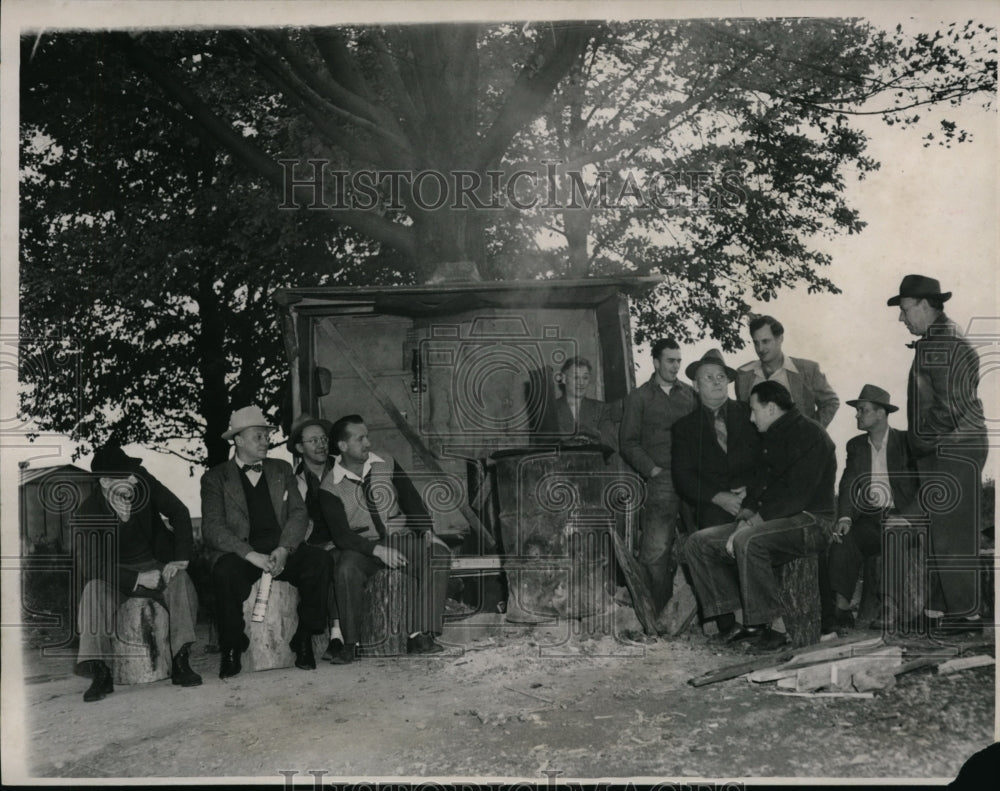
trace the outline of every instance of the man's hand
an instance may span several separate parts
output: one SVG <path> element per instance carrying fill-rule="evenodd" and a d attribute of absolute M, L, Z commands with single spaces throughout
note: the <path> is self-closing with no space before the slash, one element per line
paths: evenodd
<path fill-rule="evenodd" d="M 159 586 L 161 578 L 161 572 L 157 569 L 152 569 L 147 571 L 139 572 L 136 581 L 136 587 L 144 587 L 155 591 Z"/>
<path fill-rule="evenodd" d="M 848 533 L 852 525 L 852 521 L 850 517 L 841 517 L 835 524 L 831 532 L 831 538 L 834 543 L 842 543 L 842 537 Z"/>
<path fill-rule="evenodd" d="M 373 555 L 384 563 L 388 568 L 393 569 L 404 567 L 407 565 L 407 559 L 401 552 L 394 548 L 379 544 L 373 550 Z"/>
<path fill-rule="evenodd" d="M 716 493 L 712 498 L 712 502 L 734 517 L 739 513 L 743 497 L 732 492 L 725 491 Z"/>
<path fill-rule="evenodd" d="M 269 556 L 259 552 L 252 551 L 245 556 L 245 559 L 253 565 L 265 571 L 270 571 L 270 567 L 271 561 Z"/>
<path fill-rule="evenodd" d="M 269 566 L 266 570 L 270 572 L 272 576 L 277 577 L 284 571 L 289 552 L 288 548 L 280 546 L 272 551 L 269 557 Z"/>
<path fill-rule="evenodd" d="M 735 557 L 735 542 L 738 537 L 743 535 L 754 528 L 748 521 L 739 521 L 736 528 L 727 541 L 726 548 L 727 554 L 731 557 Z"/>
<path fill-rule="evenodd" d="M 178 571 L 186 570 L 188 566 L 188 561 L 172 561 L 164 565 L 162 572 L 162 577 L 165 584 L 169 584 Z"/>
<path fill-rule="evenodd" d="M 659 466 L 654 466 L 649 474 L 649 478 L 651 479 L 656 477 L 663 472 L 663 468 Z"/>

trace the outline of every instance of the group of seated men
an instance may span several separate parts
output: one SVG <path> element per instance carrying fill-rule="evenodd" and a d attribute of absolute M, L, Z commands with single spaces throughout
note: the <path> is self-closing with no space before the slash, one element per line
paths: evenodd
<path fill-rule="evenodd" d="M 366 426 L 360 415 L 347 415 L 334 423 L 304 415 L 293 425 L 288 442 L 302 460 L 296 471 L 285 461 L 267 458 L 272 430 L 259 407 L 251 406 L 234 411 L 224 438 L 233 442 L 233 457 L 203 474 L 201 484 L 203 537 L 208 561 L 221 660 L 220 679 L 241 673 L 241 656 L 249 646 L 243 607 L 256 581 L 265 573 L 298 589 L 297 626 L 290 644 L 298 668 L 314 670 L 313 635 L 329 634 L 326 658 L 336 665 L 355 662 L 364 609 L 364 585 L 380 569 L 401 569 L 411 579 L 413 595 L 406 602 L 407 651 L 416 654 L 436 654 L 444 649 L 434 638 L 442 631 L 448 572 L 449 547 L 432 532 L 432 519 L 412 481 L 387 452 L 373 453 Z M 77 522 L 93 517 L 113 523 L 116 563 L 88 560 L 80 606 L 81 639 L 78 660 L 93 677 L 83 700 L 96 701 L 113 692 L 112 659 L 115 610 L 127 596 L 151 597 L 168 609 L 173 684 L 199 686 L 203 679 L 189 665 L 198 597 L 186 571 L 192 555 L 192 525 L 187 507 L 119 447 L 108 445 L 96 451 L 91 466 L 101 488 L 75 512 Z M 335 444 L 339 455 L 330 459 L 329 443 Z M 170 530 L 161 522 L 160 513 L 170 520 Z"/>
<path fill-rule="evenodd" d="M 716 620 L 720 640 L 751 643 L 754 651 L 775 651 L 788 643 L 775 567 L 808 555 L 819 555 L 825 632 L 852 625 L 851 601 L 864 557 L 881 553 L 883 529 L 919 514 L 918 485 L 946 475 L 967 488 L 956 503 L 928 514 L 931 553 L 940 556 L 975 553 L 979 478 L 986 451 L 985 425 L 978 397 L 978 356 L 942 310 L 948 297 L 934 279 L 910 274 L 889 302 L 917 340 L 907 397 L 907 432 L 888 427 L 888 416 L 898 409 L 885 389 L 866 384 L 852 405 L 862 434 L 848 442 L 846 468 L 835 496 L 835 446 L 825 431 L 840 403 L 816 362 L 784 355 L 782 324 L 767 315 L 751 320 L 750 333 L 759 359 L 735 370 L 713 349 L 684 369 L 694 387 L 678 381 L 681 359 L 678 343 L 665 339 L 652 344 L 654 375 L 625 398 L 618 431 L 607 406 L 585 395 L 592 371 L 588 360 L 571 357 L 557 376 L 565 391 L 553 410 L 559 432 L 618 447 L 622 457 L 646 482 L 638 556 L 656 610 L 664 616 L 677 564 L 674 548 L 681 502 L 686 503 L 693 523 L 683 551 L 704 620 Z M 209 556 L 223 678 L 239 674 L 247 640 L 242 605 L 264 571 L 299 588 L 298 626 L 291 644 L 297 668 L 315 668 L 312 635 L 329 633 L 327 658 L 338 665 L 357 657 L 366 580 L 380 569 L 403 569 L 416 584 L 407 614 L 410 653 L 439 653 L 448 570 L 448 547 L 434 535 L 431 518 L 413 482 L 389 454 L 373 452 L 364 421 L 355 414 L 330 423 L 304 414 L 291 428 L 288 447 L 302 460 L 297 468 L 267 457 L 271 428 L 257 406 L 234 411 L 224 438 L 233 442 L 234 456 L 202 477 L 202 530 Z M 117 447 L 97 451 L 91 469 L 99 478 L 101 490 L 79 509 L 117 522 L 118 566 L 88 583 L 81 600 L 81 624 L 105 617 L 125 596 L 151 596 L 169 609 L 173 683 L 191 687 L 202 682 L 188 663 L 197 600 L 185 570 L 191 555 L 191 522 L 184 505 Z M 977 578 L 966 572 L 935 571 L 927 611 L 948 632 L 981 628 Z M 112 690 L 109 640 L 81 639 L 80 661 L 89 661 L 94 678 L 84 700 L 99 700 Z M 173 531 L 165 531 L 158 513 L 168 516 Z M 913 617 L 897 608 L 890 618 Z"/>

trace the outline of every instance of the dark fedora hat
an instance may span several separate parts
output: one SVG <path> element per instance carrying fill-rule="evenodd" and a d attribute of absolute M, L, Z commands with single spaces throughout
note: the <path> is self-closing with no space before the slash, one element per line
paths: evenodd
<path fill-rule="evenodd" d="M 309 413 L 302 413 L 294 420 L 290 431 L 287 446 L 290 453 L 295 454 L 295 446 L 300 440 L 302 434 L 305 429 L 310 426 L 320 426 L 328 437 L 332 427 L 332 423 L 326 419 L 312 417 Z"/>
<path fill-rule="evenodd" d="M 883 407 L 888 414 L 897 411 L 899 408 L 891 403 L 890 396 L 886 390 L 871 384 L 865 384 L 862 389 L 860 394 L 857 399 L 846 401 L 847 406 L 856 407 L 860 401 L 866 401 L 871 402 Z"/>
<path fill-rule="evenodd" d="M 109 443 L 97 448 L 91 462 L 91 472 L 102 477 L 127 477 L 131 475 L 141 467 L 142 463 L 141 459 L 127 456 L 119 445 Z"/>
<path fill-rule="evenodd" d="M 689 364 L 685 369 L 685 373 L 688 378 L 693 381 L 699 368 L 706 364 L 713 364 L 721 366 L 724 370 L 730 382 L 734 381 L 736 377 L 736 371 L 725 364 L 721 351 L 717 349 L 710 349 L 699 359 Z"/>
<path fill-rule="evenodd" d="M 952 292 L 941 292 L 940 282 L 936 279 L 920 275 L 911 274 L 905 276 L 900 283 L 898 295 L 890 298 L 887 302 L 888 306 L 900 306 L 901 299 L 907 297 L 916 299 L 932 297 L 944 302 L 951 298 Z"/>

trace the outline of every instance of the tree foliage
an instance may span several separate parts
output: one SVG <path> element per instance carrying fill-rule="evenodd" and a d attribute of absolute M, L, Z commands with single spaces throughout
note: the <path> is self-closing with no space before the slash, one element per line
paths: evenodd
<path fill-rule="evenodd" d="M 665 285 L 635 307 L 637 340 L 667 332 L 689 340 L 711 334 L 728 350 L 741 345 L 739 326 L 751 298 L 768 300 L 783 286 L 836 291 L 817 238 L 861 231 L 865 223 L 843 198 L 846 183 L 876 169 L 856 118 L 872 114 L 903 128 L 970 98 L 990 108 L 996 85 L 995 32 L 971 21 L 930 35 L 878 30 L 859 20 L 766 19 L 669 22 L 575 23 L 39 34 L 22 40 L 21 296 L 24 337 L 69 336 L 84 360 L 81 401 L 56 378 L 25 371 L 25 408 L 43 429 L 63 431 L 84 442 L 113 438 L 158 446 L 174 436 L 194 440 L 185 457 L 216 462 L 226 450 L 218 439 L 230 408 L 260 399 L 277 415 L 286 367 L 269 293 L 288 284 L 421 282 L 440 261 L 473 260 L 486 278 L 663 273 Z M 402 180 L 396 194 L 382 181 L 374 209 L 280 210 L 287 198 L 283 160 L 327 163 L 328 171 L 466 172 L 478 185 L 469 193 L 488 209 L 429 209 Z M 540 174 L 514 204 L 510 190 L 497 193 L 490 172 L 509 176 L 519 170 Z M 944 117 L 924 143 L 950 145 L 968 136 Z M 308 203 L 309 189 L 297 190 L 298 204 Z"/>

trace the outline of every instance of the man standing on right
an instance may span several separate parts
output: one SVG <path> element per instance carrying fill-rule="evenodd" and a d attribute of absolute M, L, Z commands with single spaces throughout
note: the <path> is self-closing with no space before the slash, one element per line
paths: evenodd
<path fill-rule="evenodd" d="M 816 362 L 784 355 L 782 349 L 784 330 L 783 325 L 772 316 L 755 316 L 748 325 L 759 360 L 745 364 L 740 367 L 736 381 L 736 400 L 749 402 L 750 392 L 757 383 L 764 381 L 777 381 L 789 391 L 795 404 L 803 415 L 817 421 L 825 428 L 829 426 L 839 406 L 839 400 Z"/>
<path fill-rule="evenodd" d="M 676 563 L 672 552 L 679 509 L 679 500 L 671 475 L 672 424 L 695 409 L 698 400 L 694 389 L 678 380 L 681 360 L 679 345 L 673 339 L 660 339 L 652 347 L 654 374 L 648 381 L 635 389 L 626 397 L 620 432 L 620 454 L 646 481 L 646 497 L 642 511 L 639 561 L 652 597 L 655 611 L 659 615 L 671 596 Z"/>
<path fill-rule="evenodd" d="M 930 506 L 930 556 L 939 570 L 931 576 L 931 608 L 927 614 L 942 619 L 934 632 L 940 636 L 981 629 L 978 561 L 982 468 L 986 459 L 988 443 L 982 403 L 978 396 L 979 360 L 976 350 L 966 341 L 957 325 L 946 316 L 942 308 L 952 292 L 942 293 L 938 280 L 920 275 L 906 275 L 901 282 L 898 293 L 886 302 L 900 309 L 899 319 L 918 340 L 913 343 L 914 357 L 909 376 L 907 395 L 908 442 L 920 475 L 922 487 L 946 487 L 949 497 L 947 508 Z"/>

